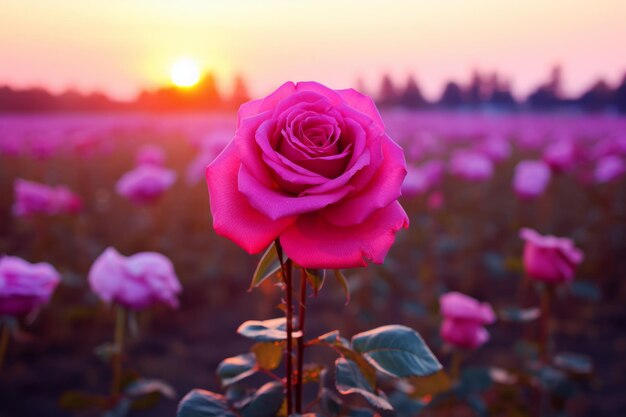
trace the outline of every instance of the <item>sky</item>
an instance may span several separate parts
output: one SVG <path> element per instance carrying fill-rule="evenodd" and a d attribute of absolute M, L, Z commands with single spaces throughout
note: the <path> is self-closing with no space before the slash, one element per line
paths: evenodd
<path fill-rule="evenodd" d="M 187 57 L 196 60 L 204 69 L 213 71 L 226 91 L 236 73 L 244 75 L 253 96 L 264 94 L 288 80 L 315 80 L 336 88 L 354 87 L 360 78 L 368 90 L 377 91 L 382 73 L 388 73 L 399 83 L 405 83 L 409 74 L 414 74 L 427 96 L 434 97 L 440 93 L 445 80 L 452 78 L 465 82 L 473 69 L 499 72 L 512 82 L 514 93 L 523 95 L 546 78 L 553 64 L 562 64 L 565 93 L 578 94 L 600 76 L 612 83 L 619 82 L 626 71 L 626 0 L 228 0 L 0 0 L 0 83 L 18 87 L 43 86 L 57 92 L 71 87 L 85 92 L 102 91 L 116 98 L 130 99 L 142 89 L 169 84 L 169 69 L 178 58 Z"/>

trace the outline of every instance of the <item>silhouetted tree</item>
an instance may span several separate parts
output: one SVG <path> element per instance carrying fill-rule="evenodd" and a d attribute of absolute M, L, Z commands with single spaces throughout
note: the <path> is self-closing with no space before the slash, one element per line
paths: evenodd
<path fill-rule="evenodd" d="M 380 91 L 378 98 L 378 103 L 382 106 L 391 106 L 397 104 L 398 99 L 398 95 L 396 89 L 392 80 L 389 74 L 385 74 L 382 78 Z"/>
<path fill-rule="evenodd" d="M 613 97 L 613 92 L 608 84 L 603 80 L 599 80 L 577 100 L 584 110 L 595 111 L 606 110 L 611 104 Z"/>
<path fill-rule="evenodd" d="M 613 96 L 613 103 L 618 110 L 623 113 L 626 113 L 626 75 L 625 73 L 621 83 L 614 91 Z"/>
<path fill-rule="evenodd" d="M 247 86 L 244 79 L 241 75 L 237 75 L 235 78 L 233 92 L 231 98 L 231 105 L 235 108 L 244 103 L 250 100 Z"/>
<path fill-rule="evenodd" d="M 398 101 L 400 105 L 410 108 L 420 108 L 425 107 L 427 103 L 423 96 L 416 80 L 413 76 L 408 76 L 407 84 L 404 90 L 400 96 Z"/>
<path fill-rule="evenodd" d="M 440 99 L 439 104 L 445 107 L 459 107 L 465 103 L 464 98 L 464 93 L 461 87 L 457 83 L 453 81 L 449 81 L 445 86 Z"/>

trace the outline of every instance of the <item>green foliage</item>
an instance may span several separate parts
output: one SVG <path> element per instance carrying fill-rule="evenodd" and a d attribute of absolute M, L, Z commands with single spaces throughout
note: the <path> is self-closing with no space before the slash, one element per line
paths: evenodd
<path fill-rule="evenodd" d="M 559 368 L 572 373 L 585 375 L 591 373 L 593 369 L 593 364 L 590 358 L 586 356 L 578 354 L 572 353 L 567 353 L 563 352 L 565 353 L 560 353 L 554 356 L 553 363 Z"/>
<path fill-rule="evenodd" d="M 237 414 L 232 411 L 227 403 L 226 398 L 218 394 L 209 391 L 198 389 L 194 389 L 187 394 L 181 401 L 178 406 L 177 417 L 237 417 Z"/>
<path fill-rule="evenodd" d="M 286 323 L 286 318 L 277 318 L 263 321 L 251 320 L 244 322 L 237 330 L 238 333 L 243 336 L 258 342 L 272 342 L 286 340 L 287 338 Z M 298 331 L 294 331 L 292 334 L 294 338 L 301 337 L 302 333 Z"/>
<path fill-rule="evenodd" d="M 366 400 L 376 407 L 385 410 L 392 410 L 393 408 L 382 391 L 377 390 L 369 383 L 361 372 L 359 366 L 354 362 L 348 359 L 340 358 L 335 361 L 336 371 L 336 387 L 339 392 L 344 395 L 355 393 L 362 395 Z"/>
<path fill-rule="evenodd" d="M 307 279 L 313 289 L 315 297 L 323 286 L 325 281 L 326 275 L 326 270 L 322 269 L 305 269 Z"/>
<path fill-rule="evenodd" d="M 252 346 L 251 351 L 255 356 L 258 365 L 261 369 L 270 370 L 275 370 L 280 364 L 282 359 L 284 348 L 284 343 L 278 342 L 259 342 Z"/>
<path fill-rule="evenodd" d="M 519 323 L 525 323 L 533 321 L 540 317 L 541 313 L 539 308 L 529 308 L 523 309 L 516 307 L 507 307 L 500 310 L 499 317 L 504 321 Z"/>
<path fill-rule="evenodd" d="M 224 359 L 219 365 L 217 369 L 217 373 L 221 380 L 224 387 L 228 386 L 240 381 L 255 373 L 257 364 L 255 355 L 252 353 L 247 353 Z"/>
<path fill-rule="evenodd" d="M 432 374 L 442 369 L 442 366 L 435 357 L 419 334 L 415 331 L 407 327 L 399 325 L 388 325 L 355 335 L 352 339 L 352 345 L 355 351 L 360 353 L 378 370 L 390 376 L 395 377 L 423 376 Z"/>
<path fill-rule="evenodd" d="M 351 297 L 350 295 L 350 291 L 347 279 L 341 270 L 340 270 L 335 269 L 334 272 L 335 277 L 341 286 L 345 294 L 346 298 L 346 300 L 345 305 L 349 305 Z"/>
<path fill-rule="evenodd" d="M 269 278 L 279 272 L 280 268 L 280 262 L 278 258 L 275 243 L 273 243 L 264 253 L 258 263 L 253 275 L 249 289 L 249 291 L 257 287 Z"/>
<path fill-rule="evenodd" d="M 258 390 L 253 396 L 249 403 L 241 410 L 241 417 L 274 417 L 282 405 L 284 397 L 284 388 L 282 384 L 278 382 L 268 382 L 260 388 Z"/>

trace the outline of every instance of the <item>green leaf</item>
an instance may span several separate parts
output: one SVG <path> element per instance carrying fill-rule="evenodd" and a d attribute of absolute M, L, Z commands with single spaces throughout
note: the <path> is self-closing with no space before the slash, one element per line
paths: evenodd
<path fill-rule="evenodd" d="M 531 308 L 523 309 L 516 307 L 507 307 L 500 310 L 500 318 L 504 321 L 519 323 L 524 323 L 533 321 L 540 317 L 541 313 L 539 308 Z"/>
<path fill-rule="evenodd" d="M 385 410 L 394 410 L 383 392 L 376 392 L 363 375 L 355 362 L 344 358 L 338 358 L 335 363 L 336 369 L 336 388 L 341 394 L 346 395 L 356 393 L 361 395 L 375 407 Z"/>
<path fill-rule="evenodd" d="M 238 417 L 235 413 L 231 411 L 225 397 L 209 391 L 198 389 L 194 389 L 187 394 L 181 401 L 178 406 L 177 417 Z"/>
<path fill-rule="evenodd" d="M 242 380 L 256 372 L 256 356 L 252 353 L 247 353 L 224 359 L 219 365 L 217 369 L 217 373 L 221 380 L 223 386 L 228 386 L 234 383 Z"/>
<path fill-rule="evenodd" d="M 280 365 L 284 350 L 284 343 L 276 342 L 259 342 L 252 346 L 251 350 L 255 356 L 259 367 L 266 370 L 274 370 Z"/>
<path fill-rule="evenodd" d="M 286 318 L 277 318 L 263 321 L 252 320 L 244 322 L 237 330 L 238 333 L 243 336 L 259 342 L 270 342 L 286 340 L 287 338 L 286 325 Z M 292 331 L 292 337 L 297 338 L 302 336 L 302 331 Z"/>
<path fill-rule="evenodd" d="M 586 356 L 578 354 L 572 353 L 560 353 L 554 356 L 553 362 L 556 366 L 564 370 L 575 373 L 580 374 L 590 374 L 593 369 L 593 364 L 590 358 Z"/>
<path fill-rule="evenodd" d="M 335 344 L 339 337 L 339 332 L 338 330 L 334 330 L 332 331 L 319 336 L 319 337 L 312 342 L 316 343 L 323 342 L 329 344 Z"/>
<path fill-rule="evenodd" d="M 350 291 L 347 279 L 341 270 L 335 269 L 334 272 L 335 277 L 339 283 L 342 287 L 346 296 L 346 300 L 345 305 L 348 305 L 350 301 Z"/>
<path fill-rule="evenodd" d="M 430 350 L 420 335 L 415 331 L 405 326 L 397 325 L 388 325 L 355 335 L 352 339 L 352 345 L 355 351 L 359 352 L 378 370 L 393 377 L 425 376 L 441 370 L 442 366 Z"/>
<path fill-rule="evenodd" d="M 126 386 L 124 392 L 131 397 L 135 397 L 153 393 L 157 393 L 167 398 L 174 399 L 176 396 L 176 392 L 172 386 L 162 380 L 154 379 L 137 379 Z"/>
<path fill-rule="evenodd" d="M 282 405 L 284 397 L 284 388 L 281 382 L 268 382 L 260 388 L 254 395 L 251 400 L 241 411 L 241 417 L 274 417 Z"/>
<path fill-rule="evenodd" d="M 493 381 L 490 368 L 486 367 L 468 367 L 462 371 L 457 389 L 458 395 L 463 398 L 467 398 L 471 396 L 485 391 L 492 387 Z"/>
<path fill-rule="evenodd" d="M 280 262 L 278 258 L 275 243 L 273 243 L 264 253 L 258 263 L 253 275 L 253 277 L 248 291 L 250 291 L 258 286 L 267 279 L 277 273 L 280 269 Z"/>
<path fill-rule="evenodd" d="M 441 370 L 436 373 L 424 376 L 412 376 L 407 379 L 411 389 L 408 394 L 413 398 L 417 398 L 418 399 L 428 395 L 434 396 L 440 393 L 449 391 L 452 387 L 452 381 L 444 370 Z"/>
<path fill-rule="evenodd" d="M 321 388 L 319 396 L 320 400 L 319 401 L 320 407 L 324 414 L 328 416 L 333 417 L 339 416 L 342 408 L 343 404 L 340 398 L 333 392 L 327 388 Z"/>
<path fill-rule="evenodd" d="M 326 270 L 322 269 L 305 269 L 306 275 L 308 280 L 313 288 L 314 294 L 316 296 L 321 288 L 322 288 L 325 280 L 326 274 Z"/>
<path fill-rule="evenodd" d="M 59 406 L 63 409 L 73 411 L 78 411 L 96 408 L 102 409 L 106 407 L 109 399 L 106 396 L 90 394 L 85 392 L 70 390 L 72 391 L 65 391 L 59 400 Z"/>
<path fill-rule="evenodd" d="M 602 296 L 600 288 L 596 284 L 591 281 L 585 280 L 576 280 L 571 283 L 570 288 L 571 293 L 576 297 L 589 301 L 596 302 L 600 300 Z"/>

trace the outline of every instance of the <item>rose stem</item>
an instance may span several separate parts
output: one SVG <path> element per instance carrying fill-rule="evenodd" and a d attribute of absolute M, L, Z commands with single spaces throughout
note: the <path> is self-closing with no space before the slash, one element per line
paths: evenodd
<path fill-rule="evenodd" d="M 461 366 L 462 358 L 461 352 L 457 349 L 456 348 L 452 350 L 451 365 L 450 374 L 452 379 L 455 381 L 459 378 L 460 370 Z"/>
<path fill-rule="evenodd" d="M 303 394 L 302 390 L 303 382 L 303 377 L 304 347 L 305 349 L 304 341 L 306 305 L 307 281 L 305 268 L 301 268 L 300 296 L 299 311 L 298 315 L 299 319 L 299 330 L 301 334 L 297 341 L 297 348 L 298 352 L 297 357 L 297 371 L 296 394 L 296 413 L 301 414 L 302 412 L 302 398 Z"/>
<path fill-rule="evenodd" d="M 115 350 L 112 359 L 112 364 L 113 378 L 111 390 L 112 396 L 115 397 L 119 394 L 121 389 L 122 369 L 122 358 L 124 339 L 126 315 L 125 309 L 119 305 L 116 309 L 116 319 L 114 339 L 114 348 Z"/>
<path fill-rule="evenodd" d="M 275 243 L 277 253 L 280 263 L 285 286 L 286 300 L 286 315 L 287 339 L 286 379 L 287 415 L 289 416 L 293 413 L 292 396 L 292 371 L 293 345 L 292 334 L 293 330 L 292 325 L 293 306 L 292 295 L 291 262 L 290 258 L 284 263 L 282 247 L 279 240 L 276 238 Z"/>
<path fill-rule="evenodd" d="M 551 288 L 546 285 L 543 290 L 541 295 L 541 299 L 540 342 L 540 348 L 541 358 L 544 363 L 547 363 L 549 359 L 551 334 L 550 330 L 551 308 Z"/>
<path fill-rule="evenodd" d="M 10 337 L 10 332 L 9 325 L 5 323 L 2 327 L 2 332 L 0 336 L 0 369 L 1 371 L 4 361 L 4 360 L 7 350 Z"/>

